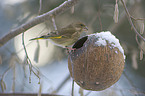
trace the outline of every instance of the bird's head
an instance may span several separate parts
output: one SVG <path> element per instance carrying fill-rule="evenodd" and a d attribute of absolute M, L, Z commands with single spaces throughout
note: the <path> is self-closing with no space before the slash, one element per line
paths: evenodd
<path fill-rule="evenodd" d="M 81 31 L 79 30 L 86 32 L 88 31 L 88 29 L 86 25 L 80 22 L 74 24 L 74 28 L 76 28 L 76 30 Z"/>

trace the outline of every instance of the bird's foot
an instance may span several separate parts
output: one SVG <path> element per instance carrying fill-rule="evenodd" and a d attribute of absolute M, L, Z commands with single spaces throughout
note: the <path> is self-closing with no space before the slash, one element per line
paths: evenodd
<path fill-rule="evenodd" d="M 65 49 L 66 48 L 68 53 L 72 51 L 74 52 L 76 49 L 77 48 L 67 47 L 66 45 Z"/>

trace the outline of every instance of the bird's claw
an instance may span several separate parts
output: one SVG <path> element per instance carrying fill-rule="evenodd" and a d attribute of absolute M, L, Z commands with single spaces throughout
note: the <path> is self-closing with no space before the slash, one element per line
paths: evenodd
<path fill-rule="evenodd" d="M 76 49 L 77 48 L 68 47 L 64 47 L 66 48 L 68 53 L 72 51 L 73 53 Z"/>

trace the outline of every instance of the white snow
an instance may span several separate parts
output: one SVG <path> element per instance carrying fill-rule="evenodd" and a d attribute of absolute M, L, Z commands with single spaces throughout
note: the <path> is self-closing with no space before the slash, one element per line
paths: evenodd
<path fill-rule="evenodd" d="M 96 45 L 101 46 L 101 45 L 106 46 L 107 44 L 106 40 L 101 38 L 98 38 L 98 41 L 95 42 Z"/>
<path fill-rule="evenodd" d="M 106 46 L 107 44 L 106 40 L 107 42 L 108 40 L 108 44 L 109 42 L 112 48 L 113 48 L 117 47 L 122 54 L 123 54 L 125 60 L 125 58 L 124 51 L 121 45 L 120 44 L 118 39 L 113 35 L 112 35 L 110 31 L 105 31 L 107 32 L 102 32 L 89 35 L 89 36 L 93 35 L 97 36 L 95 37 L 99 39 L 94 43 L 98 46 Z"/>

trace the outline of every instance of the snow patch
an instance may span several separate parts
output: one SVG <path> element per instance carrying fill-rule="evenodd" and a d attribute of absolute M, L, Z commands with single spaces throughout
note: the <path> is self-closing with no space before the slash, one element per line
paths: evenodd
<path fill-rule="evenodd" d="M 101 38 L 98 38 L 98 41 L 95 42 L 96 45 L 101 46 L 101 45 L 106 46 L 107 44 L 106 40 Z"/>
<path fill-rule="evenodd" d="M 94 43 L 98 46 L 106 46 L 107 44 L 106 40 L 107 42 L 108 40 L 108 42 L 111 46 L 113 48 L 117 47 L 122 54 L 123 54 L 125 60 L 125 58 L 124 51 L 121 45 L 120 44 L 118 39 L 113 35 L 112 35 L 110 31 L 105 31 L 107 32 L 102 32 L 89 35 L 90 36 L 95 35 L 93 36 L 97 36 L 95 37 L 99 39 Z"/>

